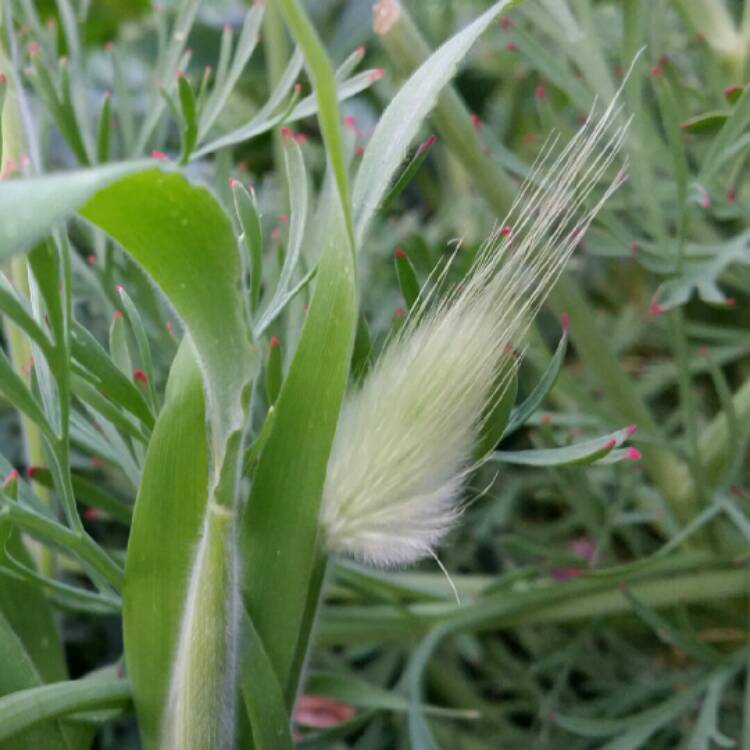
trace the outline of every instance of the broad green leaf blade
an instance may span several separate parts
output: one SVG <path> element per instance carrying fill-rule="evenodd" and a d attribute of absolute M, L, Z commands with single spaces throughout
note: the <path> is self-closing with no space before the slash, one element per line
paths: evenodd
<path fill-rule="evenodd" d="M 227 434 L 241 427 L 244 412 L 239 395 L 257 370 L 258 362 L 248 340 L 240 291 L 241 261 L 229 218 L 206 189 L 190 185 L 179 173 L 165 173 L 147 162 L 134 162 L 57 175 L 9 182 L 0 186 L 0 257 L 23 251 L 64 218 L 80 208 L 82 215 L 111 235 L 142 266 L 169 299 L 191 335 L 203 371 L 211 405 L 214 453 L 220 457 Z"/>
<path fill-rule="evenodd" d="M 0 688 L 0 695 L 10 698 L 18 691 L 39 687 L 47 681 L 64 680 L 67 676 L 62 648 L 54 623 L 50 606 L 39 586 L 2 576 L 0 580 Z M 6 721 L 0 718 L 0 750 L 38 750 L 42 748 L 53 750 L 82 750 L 89 746 L 91 738 L 90 730 L 67 727 L 63 728 L 55 721 L 46 721 L 36 725 L 6 741 L 1 736 Z M 3 546 L 27 566 L 32 564 L 18 536 L 14 533 Z"/>
<path fill-rule="evenodd" d="M 277 400 L 273 429 L 259 461 L 243 521 L 243 576 L 246 607 L 278 675 L 287 700 L 291 701 L 296 685 L 295 671 L 303 654 L 297 654 L 297 645 L 308 615 L 308 594 L 318 562 L 318 516 L 328 457 L 347 380 L 356 322 L 356 303 L 353 256 L 336 195 L 333 199 L 326 243 L 319 266 L 315 288 L 298 347 Z"/>
<path fill-rule="evenodd" d="M 37 587 L 7 578 L 0 578 L 0 614 L 4 615 L 8 624 L 18 636 L 25 650 L 39 674 L 44 681 L 55 681 L 65 679 L 67 675 L 63 651 L 53 617 L 52 611 L 42 591 Z M 33 566 L 32 560 L 18 534 L 13 532 L 7 540 L 3 539 L 0 563 L 7 551 L 16 559 L 28 566 Z"/>
<path fill-rule="evenodd" d="M 241 613 L 244 634 L 241 658 L 240 686 L 247 712 L 251 722 L 254 745 L 256 750 L 292 750 L 294 745 L 290 732 L 290 725 L 283 692 L 263 644 L 244 608 Z"/>
<path fill-rule="evenodd" d="M 130 701 L 131 694 L 129 682 L 124 679 L 116 679 L 104 680 L 92 678 L 85 678 L 79 680 L 60 682 L 19 691 L 0 699 L 0 742 L 9 738 L 14 742 L 19 740 L 18 733 L 35 726 L 40 722 L 74 712 L 125 707 Z M 46 749 L 51 746 L 41 744 L 36 747 Z"/>
<path fill-rule="evenodd" d="M 144 269 L 169 299 L 190 333 L 205 378 L 212 424 L 213 455 L 220 456 L 226 439 L 231 432 L 242 427 L 244 410 L 241 401 L 242 390 L 257 371 L 258 361 L 249 341 L 240 290 L 241 262 L 230 220 L 207 190 L 190 185 L 180 174 L 153 169 L 123 178 L 100 191 L 81 209 L 81 213 L 117 240 Z"/>
<path fill-rule="evenodd" d="M 591 464 L 607 456 L 628 437 L 632 434 L 632 428 L 626 428 L 601 437 L 565 447 L 547 449 L 512 451 L 495 451 L 488 457 L 488 461 L 520 465 L 544 467 Z"/>
<path fill-rule="evenodd" d="M 208 451 L 203 383 L 192 346 L 186 338 L 173 363 L 167 388 L 166 403 L 157 421 L 147 454 L 133 518 L 126 563 L 123 608 L 125 650 L 141 734 L 146 750 L 158 746 L 162 707 L 166 698 L 181 614 L 192 560 L 199 536 L 208 492 Z"/>
<path fill-rule="evenodd" d="M 0 259 L 28 250 L 47 235 L 51 229 L 70 215 L 98 190 L 117 179 L 152 166 L 152 162 L 141 161 L 115 164 L 88 170 L 82 170 L 37 178 L 0 182 Z"/>
<path fill-rule="evenodd" d="M 423 120 L 434 106 L 441 90 L 454 76 L 458 64 L 481 34 L 508 4 L 510 0 L 502 0 L 493 5 L 473 22 L 442 45 L 415 71 L 392 100 L 381 117 L 367 146 L 354 184 L 352 197 L 355 232 L 358 243 L 364 236 L 370 222 L 388 189 L 393 175 L 401 164 L 409 145 L 415 136 Z"/>

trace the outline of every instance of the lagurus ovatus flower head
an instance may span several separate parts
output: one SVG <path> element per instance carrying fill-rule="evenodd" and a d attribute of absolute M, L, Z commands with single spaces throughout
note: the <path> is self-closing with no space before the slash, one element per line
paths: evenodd
<path fill-rule="evenodd" d="M 407 564 L 429 555 L 457 517 L 466 474 L 476 465 L 475 451 L 485 416 L 494 402 L 504 391 L 517 364 L 513 349 L 522 349 L 524 333 L 602 204 L 624 180 L 624 170 L 608 178 L 628 126 L 611 127 L 622 114 L 614 101 L 599 119 L 590 116 L 573 140 L 555 157 L 556 140 L 548 141 L 508 216 L 481 249 L 468 276 L 456 291 L 437 302 L 439 283 L 423 295 L 401 330 L 393 336 L 365 381 L 348 395 L 343 406 L 328 467 L 321 521 L 329 549 L 380 567 Z M 606 186 L 600 199 L 592 201 L 592 194 L 602 182 Z"/>

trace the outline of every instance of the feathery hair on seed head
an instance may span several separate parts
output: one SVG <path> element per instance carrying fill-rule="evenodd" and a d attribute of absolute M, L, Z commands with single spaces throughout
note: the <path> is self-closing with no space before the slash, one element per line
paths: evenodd
<path fill-rule="evenodd" d="M 608 184 L 601 199 L 584 211 L 592 192 L 607 174 L 624 140 L 628 124 L 613 130 L 611 124 L 622 115 L 615 99 L 597 121 L 591 114 L 581 129 L 556 158 L 551 157 L 557 138 L 546 143 L 508 216 L 484 244 L 463 284 L 444 300 L 433 301 L 439 283 L 423 295 L 402 328 L 393 336 L 365 382 L 347 396 L 340 417 L 325 482 L 321 520 L 329 551 L 346 554 L 376 566 L 404 565 L 433 554 L 433 549 L 459 515 L 458 500 L 467 474 L 473 467 L 475 446 L 490 404 L 503 393 L 517 364 L 512 348 L 522 347 L 524 333 L 602 204 L 624 181 L 623 169 Z"/>

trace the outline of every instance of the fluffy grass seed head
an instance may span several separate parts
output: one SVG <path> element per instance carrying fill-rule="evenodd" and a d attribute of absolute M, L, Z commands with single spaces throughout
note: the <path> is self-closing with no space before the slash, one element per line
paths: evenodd
<path fill-rule="evenodd" d="M 552 156 L 557 140 L 548 141 L 505 221 L 481 249 L 469 274 L 457 291 L 442 301 L 433 303 L 434 290 L 424 295 L 402 328 L 391 340 L 363 384 L 348 395 L 343 406 L 327 471 L 321 520 L 329 549 L 380 567 L 404 565 L 430 555 L 460 513 L 458 503 L 467 473 L 473 468 L 475 446 L 490 404 L 504 391 L 517 364 L 511 349 L 521 347 L 527 328 L 602 204 L 624 181 L 623 169 L 607 185 L 602 197 L 592 205 L 591 194 L 605 178 L 623 142 L 627 126 L 610 127 L 622 115 L 615 100 L 598 120 L 591 116 L 557 157 Z"/>

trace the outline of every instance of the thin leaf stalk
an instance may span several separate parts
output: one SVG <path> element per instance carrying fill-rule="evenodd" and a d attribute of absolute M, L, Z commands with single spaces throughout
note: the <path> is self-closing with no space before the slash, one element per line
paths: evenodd
<path fill-rule="evenodd" d="M 265 58 L 269 91 L 274 90 L 284 74 L 290 55 L 290 47 L 283 21 L 278 5 L 272 2 L 267 4 L 263 21 L 263 33 L 265 41 L 263 51 Z M 284 152 L 280 132 L 274 128 L 272 135 L 272 140 L 275 164 L 284 165 Z M 288 212 L 288 191 L 285 186 L 286 174 L 283 169 L 278 169 L 279 180 L 282 184 L 279 197 L 282 203 L 280 209 L 284 212 Z"/>
<path fill-rule="evenodd" d="M 0 37 L 0 73 L 5 74 L 7 90 L 0 118 L 0 128 L 2 132 L 2 151 L 0 157 L 0 172 L 7 165 L 20 163 L 23 151 L 24 138 L 10 63 L 4 52 L 2 39 Z M 30 380 L 31 346 L 25 334 L 5 318 L 3 324 L 10 359 L 16 371 L 20 372 L 29 386 Z M 38 426 L 26 416 L 19 414 L 24 452 L 28 466 L 46 466 L 46 460 L 42 433 Z M 9 279 L 19 293 L 28 300 L 29 295 L 28 276 L 28 266 L 25 256 L 17 256 L 10 261 L 7 268 Z M 42 575 L 51 576 L 55 569 L 55 555 L 49 548 L 31 541 L 30 548 Z M 37 493 L 40 499 L 49 507 L 51 500 L 49 491 L 40 487 Z M 5 31 L 0 17 L 0 31 Z"/>

